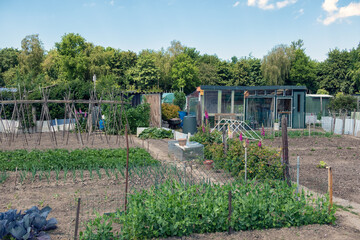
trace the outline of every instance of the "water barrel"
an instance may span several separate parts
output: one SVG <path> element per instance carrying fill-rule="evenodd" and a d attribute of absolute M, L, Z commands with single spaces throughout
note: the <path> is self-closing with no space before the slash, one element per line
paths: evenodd
<path fill-rule="evenodd" d="M 196 116 L 192 115 L 189 115 L 184 117 L 183 126 L 183 133 L 188 134 L 186 133 L 194 134 L 197 130 L 197 125 Z"/>
<path fill-rule="evenodd" d="M 183 126 L 184 117 L 188 114 L 186 113 L 188 112 L 182 111 L 177 112 L 179 113 L 179 118 L 180 118 L 182 122 L 180 123 L 180 127 L 184 127 Z"/>

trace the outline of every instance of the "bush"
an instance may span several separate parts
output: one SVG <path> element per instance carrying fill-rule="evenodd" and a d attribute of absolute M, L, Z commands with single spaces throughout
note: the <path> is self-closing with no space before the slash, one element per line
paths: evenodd
<path fill-rule="evenodd" d="M 183 110 L 186 103 L 186 96 L 184 92 L 175 92 L 174 94 L 175 98 L 174 99 L 173 104 L 179 106 L 180 109 Z"/>
<path fill-rule="evenodd" d="M 224 153 L 224 146 L 222 142 L 222 135 L 219 131 L 215 130 L 210 133 L 208 127 L 204 128 L 200 127 L 195 135 L 191 139 L 191 141 L 195 141 L 204 145 L 204 155 L 205 159 L 210 159 L 214 161 L 214 167 L 224 169 L 231 173 L 232 176 L 236 177 L 243 178 L 245 167 L 244 147 L 242 142 L 237 139 L 228 139 L 228 146 L 227 157 Z M 251 179 L 255 178 L 260 179 L 281 179 L 283 175 L 283 167 L 281 164 L 280 154 L 274 149 L 263 147 L 258 147 L 257 142 L 253 142 L 248 145 L 247 170 L 247 178 Z"/>
<path fill-rule="evenodd" d="M 179 113 L 178 113 L 180 110 L 179 106 L 173 104 L 163 103 L 161 106 L 162 115 L 162 119 L 166 121 L 171 119 L 173 118 L 177 118 L 179 117 Z"/>
<path fill-rule="evenodd" d="M 136 133 L 137 127 L 149 127 L 150 123 L 150 104 L 148 103 L 138 104 L 135 108 L 133 107 L 129 108 L 126 110 L 126 114 L 128 121 L 131 133 Z M 127 120 L 123 119 L 123 124 L 125 124 Z"/>
<path fill-rule="evenodd" d="M 232 190 L 232 204 L 233 210 L 230 225 L 234 231 L 238 231 L 296 226 L 311 224 L 320 224 L 333 223 L 335 210 L 328 212 L 329 200 L 325 197 L 316 197 L 302 193 L 298 195 L 294 194 L 296 187 L 288 187 L 284 181 L 279 181 L 271 183 L 257 183 L 253 181 L 247 184 L 241 183 L 218 185 L 205 184 L 186 186 L 176 181 L 168 181 L 164 184 L 129 195 L 128 214 L 116 214 L 115 221 L 122 225 L 120 239 L 143 239 L 164 238 L 174 236 L 180 237 L 196 233 L 225 232 L 228 228 L 228 193 Z"/>

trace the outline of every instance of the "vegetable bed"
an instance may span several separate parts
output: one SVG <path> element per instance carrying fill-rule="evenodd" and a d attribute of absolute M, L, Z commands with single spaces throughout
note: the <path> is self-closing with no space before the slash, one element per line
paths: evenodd
<path fill-rule="evenodd" d="M 15 171 L 16 169 L 21 170 L 30 170 L 34 169 L 39 170 L 53 170 L 76 169 L 89 169 L 89 167 L 106 168 L 122 168 L 126 166 L 126 149 L 80 149 L 71 151 L 64 149 L 55 149 L 46 151 L 36 150 L 28 151 L 24 150 L 4 151 L 0 151 L 0 169 L 3 171 Z M 129 167 L 140 166 L 147 166 L 160 163 L 151 157 L 151 155 L 143 149 L 139 148 L 130 148 L 129 157 Z"/>
<path fill-rule="evenodd" d="M 322 224 L 333 223 L 335 210 L 328 212 L 329 203 L 327 197 L 315 197 L 304 192 L 297 196 L 294 187 L 288 187 L 284 181 L 257 183 L 253 180 L 247 184 L 243 183 L 234 183 L 221 186 L 206 184 L 186 186 L 176 181 L 169 181 L 159 186 L 133 194 L 129 198 L 129 203 L 127 215 L 120 212 L 111 218 L 105 216 L 103 220 L 108 228 L 108 235 L 113 221 L 122 225 L 119 239 L 143 239 L 176 236 L 184 236 L 196 233 L 222 232 L 227 230 L 229 226 L 235 231 L 246 230 L 275 228 L 306 225 L 311 224 Z M 84 236 L 101 237 L 102 231 L 96 225 L 90 227 L 84 232 Z M 228 195 L 230 190 L 232 194 L 232 214 L 230 224 L 228 220 Z"/>

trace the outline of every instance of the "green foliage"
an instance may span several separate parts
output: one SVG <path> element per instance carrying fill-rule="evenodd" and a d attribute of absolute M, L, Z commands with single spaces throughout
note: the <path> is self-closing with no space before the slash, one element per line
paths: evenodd
<path fill-rule="evenodd" d="M 160 128 L 148 128 L 139 134 L 139 138 L 144 139 L 159 139 L 170 138 L 170 139 L 174 138 L 173 134 L 171 130 L 167 130 Z"/>
<path fill-rule="evenodd" d="M 129 200 L 128 211 L 126 215 L 119 212 L 113 219 L 123 226 L 120 232 L 120 239 L 141 239 L 164 238 L 174 236 L 181 237 L 196 233 L 225 232 L 229 228 L 228 215 L 228 192 L 232 191 L 232 214 L 230 225 L 234 231 L 239 231 L 296 226 L 333 223 L 335 219 L 335 210 L 328 212 L 329 200 L 325 197 L 316 197 L 303 191 L 300 195 L 295 195 L 295 187 L 288 187 L 284 181 L 279 181 L 270 183 L 257 183 L 253 181 L 247 184 L 237 183 L 222 185 L 212 185 L 206 184 L 186 186 L 176 181 L 169 181 L 159 186 L 155 186 L 150 189 L 130 195 Z"/>
<path fill-rule="evenodd" d="M 318 89 L 316 93 L 316 94 L 320 94 L 327 95 L 330 93 L 326 90 L 324 89 Z"/>
<path fill-rule="evenodd" d="M 327 163 L 323 161 L 320 161 L 318 165 L 317 164 L 317 168 L 326 168 L 327 167 Z"/>
<path fill-rule="evenodd" d="M 131 107 L 126 110 L 126 115 L 129 125 L 131 133 L 136 133 L 137 126 L 138 127 L 149 127 L 150 123 L 150 104 L 148 103 L 142 103 L 144 104 L 140 104 L 135 107 Z M 123 119 L 124 123 L 125 125 L 125 119 Z"/>
<path fill-rule="evenodd" d="M 331 111 L 337 112 L 342 111 L 342 112 L 347 111 L 354 111 L 352 110 L 356 109 L 356 98 L 350 95 L 346 95 L 342 93 L 338 93 L 334 99 L 333 97 L 330 101 L 329 108 Z"/>
<path fill-rule="evenodd" d="M 159 86 L 160 72 L 159 68 L 155 65 L 155 60 L 152 54 L 146 53 L 142 53 L 139 57 L 135 67 L 129 69 L 127 73 L 128 77 L 131 79 L 131 83 L 135 84 L 135 85 L 139 89 L 143 90 L 147 90 L 151 89 L 156 86 Z"/>
<path fill-rule="evenodd" d="M 181 53 L 175 58 L 171 71 L 171 75 L 174 81 L 175 85 L 175 87 L 179 90 L 189 93 L 193 91 L 198 86 L 199 82 L 198 74 L 199 70 L 192 59 L 187 55 L 185 53 Z"/>
<path fill-rule="evenodd" d="M 124 128 L 121 133 L 117 131 L 118 126 L 114 120 L 114 115 L 116 119 L 121 117 L 123 129 L 126 124 L 127 124 L 126 119 L 127 119 L 131 133 L 136 133 L 137 127 L 149 127 L 150 123 L 150 104 L 145 101 L 144 103 L 140 104 L 135 107 L 133 107 L 129 104 L 124 105 L 124 110 L 123 114 L 120 107 L 116 109 L 116 115 L 114 107 L 111 109 L 109 105 L 102 105 L 102 113 L 105 117 L 106 131 L 112 134 L 124 134 Z M 130 102 L 131 98 L 123 100 Z M 121 100 L 118 97 L 117 100 Z"/>
<path fill-rule="evenodd" d="M 161 106 L 162 119 L 166 121 L 171 119 L 173 118 L 177 118 L 179 117 L 179 113 L 178 113 L 180 110 L 179 106 L 173 104 L 163 103 Z"/>
<path fill-rule="evenodd" d="M 222 143 L 222 137 L 221 133 L 215 130 L 210 133 L 208 128 L 199 128 L 197 132 L 190 140 L 198 142 L 204 145 L 204 155 L 205 159 L 210 159 L 214 161 L 214 167 L 226 170 L 234 177 L 243 178 L 245 171 L 245 150 L 242 142 L 237 139 L 228 139 L 228 145 L 227 156 L 224 155 L 224 146 Z M 263 147 L 259 148 L 256 141 L 247 146 L 248 155 L 247 160 L 247 176 L 249 180 L 254 178 L 261 179 L 282 179 L 283 175 L 283 165 L 282 167 L 279 153 L 274 149 Z"/>
<path fill-rule="evenodd" d="M 79 149 L 71 151 L 63 149 L 57 149 L 53 150 L 45 150 L 47 151 L 36 150 L 28 151 L 24 150 L 4 151 L 0 151 L 0 169 L 8 171 L 15 171 L 16 167 L 19 170 L 38 170 L 47 171 L 45 170 L 82 169 L 87 170 L 89 166 L 103 168 L 125 167 L 126 163 L 126 149 Z M 145 166 L 157 164 L 159 162 L 152 158 L 148 152 L 140 148 L 130 148 L 129 157 L 129 167 L 138 166 Z"/>
<path fill-rule="evenodd" d="M 174 98 L 175 96 L 173 103 L 175 105 L 180 106 L 178 107 L 182 110 L 181 111 L 184 109 L 186 102 L 186 96 L 184 92 L 180 92 L 178 91 L 174 93 Z"/>
<path fill-rule="evenodd" d="M 291 61 L 293 53 L 292 49 L 285 45 L 278 45 L 271 50 L 268 55 L 263 58 L 261 69 L 263 74 L 263 76 L 266 81 L 268 85 L 284 85 L 289 77 L 291 66 Z"/>
<path fill-rule="evenodd" d="M 87 222 L 85 230 L 80 232 L 80 239 L 83 240 L 99 240 L 114 239 L 115 235 L 112 231 L 112 219 L 108 216 L 104 215 L 102 218 L 97 212 L 96 217 L 96 218 Z"/>

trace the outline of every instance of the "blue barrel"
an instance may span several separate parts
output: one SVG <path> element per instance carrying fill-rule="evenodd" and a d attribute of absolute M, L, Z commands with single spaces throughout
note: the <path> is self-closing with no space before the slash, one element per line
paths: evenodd
<path fill-rule="evenodd" d="M 180 127 L 183 127 L 183 124 L 184 118 L 187 114 L 187 112 L 183 111 L 179 111 L 178 114 L 179 112 L 179 117 L 181 120 Z"/>
<path fill-rule="evenodd" d="M 196 116 L 192 115 L 189 115 L 184 117 L 183 126 L 183 133 L 187 134 L 188 133 L 192 134 L 196 133 L 197 129 L 197 125 Z"/>

